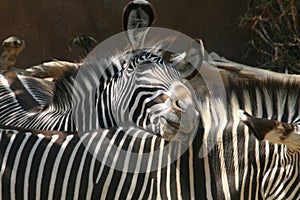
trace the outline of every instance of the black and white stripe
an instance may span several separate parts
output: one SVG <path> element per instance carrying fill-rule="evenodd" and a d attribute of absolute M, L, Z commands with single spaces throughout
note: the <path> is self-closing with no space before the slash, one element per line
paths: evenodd
<path fill-rule="evenodd" d="M 299 124 L 300 114 L 300 86 L 299 82 L 275 80 L 269 80 L 265 81 L 257 80 L 250 80 L 249 82 L 235 81 L 232 80 L 226 87 L 227 103 L 215 98 L 211 98 L 205 97 L 201 103 L 201 115 L 203 123 L 205 144 L 203 152 L 208 154 L 203 158 L 204 162 L 205 176 L 205 188 L 201 188 L 206 192 L 206 199 L 299 199 L 300 193 L 300 186 L 299 182 L 300 178 L 300 149 L 291 149 L 284 145 L 276 144 L 272 144 L 266 141 L 259 142 L 248 128 L 241 123 L 239 116 L 239 110 L 241 109 L 254 116 L 269 119 L 274 119 L 284 122 L 294 124 Z"/>
<path fill-rule="evenodd" d="M 34 197 L 60 199 L 100 199 L 104 198 L 115 199 L 298 199 L 300 191 L 299 157 L 300 149 L 291 149 L 286 146 L 257 140 L 247 127 L 240 122 L 238 114 L 240 109 L 259 117 L 273 118 L 291 123 L 299 123 L 299 87 L 298 83 L 269 80 L 245 83 L 232 81 L 226 87 L 228 102 L 223 102 L 218 98 L 203 97 L 200 102 L 201 122 L 197 134 L 188 150 L 183 153 L 185 144 L 180 142 L 173 146 L 169 146 L 169 153 L 181 156 L 174 161 L 169 160 L 169 154 L 161 150 L 169 143 L 160 137 L 153 135 L 138 128 L 128 128 L 102 129 L 79 135 L 75 133 L 47 132 L 30 130 L 30 134 L 24 130 L 12 130 L 2 129 L 0 147 L 2 199 L 13 199 L 13 193 L 19 200 Z M 112 148 L 112 143 L 130 152 L 139 152 L 142 156 L 134 159 L 130 153 L 127 157 Z M 136 169 L 151 168 L 153 164 L 158 170 L 150 171 L 143 173 L 131 173 L 127 170 L 132 166 Z M 159 151 L 157 161 L 140 153 L 151 151 L 152 148 Z M 102 162 L 96 159 L 95 154 L 100 155 Z M 170 161 L 169 165 L 163 167 L 162 163 Z M 286 98 L 278 94 L 286 93 Z M 117 166 L 124 167 L 118 170 Z"/>
<path fill-rule="evenodd" d="M 119 128 L 108 130 L 100 130 L 86 133 L 80 136 L 76 134 L 67 135 L 61 132 L 52 133 L 34 132 L 28 132 L 24 130 L 18 130 L 1 129 L 0 151 L 1 163 L 0 179 L 1 199 L 183 199 L 195 199 L 194 192 L 190 187 L 193 183 L 193 179 L 189 179 L 186 166 L 191 162 L 187 155 L 166 166 L 162 164 L 171 158 L 161 149 L 169 143 L 159 137 L 151 135 L 140 129 L 131 128 L 127 129 Z M 168 153 L 181 155 L 181 143 L 168 146 Z M 142 153 L 155 151 L 159 155 L 145 158 Z M 141 173 L 134 173 L 126 172 L 133 166 L 137 172 L 141 169 Z M 127 156 L 120 156 L 120 149 L 127 150 Z M 138 153 L 139 157 L 134 157 L 130 152 Z M 120 165 L 124 169 L 117 169 L 114 165 Z M 100 163 L 97 156 L 103 158 Z M 120 148 L 114 151 L 115 146 Z M 111 159 L 115 163 L 110 163 Z"/>
<path fill-rule="evenodd" d="M 80 118 L 87 120 L 85 121 L 80 121 L 83 130 L 90 130 L 102 127 L 102 128 L 126 125 L 133 123 L 145 128 L 149 125 L 149 116 L 146 116 L 146 110 L 155 105 L 163 103 L 162 96 L 170 96 L 170 89 L 173 82 L 181 82 L 182 79 L 179 73 L 168 63 L 151 51 L 146 50 L 136 54 L 128 53 L 118 55 L 117 60 L 115 57 L 105 61 L 96 61 L 92 63 L 84 63 L 78 68 L 80 69 L 68 67 L 63 77 L 56 80 L 54 86 L 49 86 L 46 91 L 44 87 L 48 82 L 40 79 L 41 84 L 35 84 L 32 78 L 16 75 L 22 88 L 14 89 L 16 83 L 11 81 L 13 76 L 0 76 L 0 85 L 0 105 L 1 109 L 0 122 L 3 125 L 43 130 L 48 130 L 71 131 L 75 130 L 74 117 L 78 118 L 76 114 L 80 111 Z M 27 98 L 23 98 L 25 93 Z M 22 93 L 23 97 L 19 97 Z"/>

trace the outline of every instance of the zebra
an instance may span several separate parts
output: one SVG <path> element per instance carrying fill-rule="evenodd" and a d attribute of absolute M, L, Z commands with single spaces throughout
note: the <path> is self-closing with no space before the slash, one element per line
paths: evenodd
<path fill-rule="evenodd" d="M 202 134 L 203 145 L 198 157 L 203 158 L 203 163 L 205 174 L 204 188 L 200 189 L 203 195 L 200 199 L 299 199 L 300 193 L 300 176 L 299 172 L 300 166 L 299 130 L 300 114 L 300 84 L 299 80 L 271 79 L 273 78 L 263 79 L 237 80 L 229 77 L 228 83 L 225 84 L 227 102 L 220 98 L 216 98 L 204 97 L 201 101 L 200 116 L 204 130 Z"/>
<path fill-rule="evenodd" d="M 151 168 L 152 163 L 162 163 L 170 158 L 162 152 L 164 146 L 173 143 L 158 135 L 153 135 L 143 129 L 135 128 L 124 129 L 123 127 L 111 128 L 84 133 L 78 136 L 69 132 L 60 132 L 33 130 L 20 130 L 14 127 L 2 126 L 1 145 L 1 158 L 2 194 L 7 199 L 12 194 L 20 195 L 20 200 L 24 196 L 29 195 L 41 197 L 69 198 L 74 199 L 79 198 L 94 199 L 106 198 L 125 199 L 272 199 L 297 199 L 299 195 L 299 149 L 291 147 L 288 143 L 278 145 L 256 139 L 263 139 L 275 142 L 271 138 L 258 136 L 266 134 L 262 130 L 271 130 L 268 122 L 259 126 L 250 122 L 259 119 L 263 119 L 274 124 L 274 120 L 283 124 L 288 127 L 296 127 L 299 122 L 299 82 L 276 80 L 259 80 L 255 79 L 245 82 L 230 79 L 225 86 L 227 99 L 211 96 L 201 96 L 197 103 L 200 114 L 200 119 L 197 133 L 187 151 L 181 152 L 184 148 L 179 145 L 177 148 L 170 145 L 169 154 L 176 152 L 179 156 L 174 162 L 150 172 L 138 173 L 128 173 L 128 165 L 134 165 L 141 169 L 143 156 L 135 162 L 129 158 L 120 157 L 117 152 L 110 152 L 112 143 L 116 146 L 126 144 L 124 136 L 129 139 L 124 148 L 143 152 L 152 147 L 160 155 L 157 160 L 147 160 L 146 168 Z M 102 150 L 99 157 L 109 158 L 117 163 L 125 163 L 124 168 L 116 168 L 104 162 L 100 162 L 93 156 L 96 150 Z M 40 162 L 35 164 L 42 167 L 39 171 L 29 163 L 35 155 L 39 155 Z M 51 162 L 51 177 L 42 168 Z M 287 137 L 297 138 L 297 131 L 292 131 Z M 93 142 L 100 142 L 93 150 L 88 150 Z M 110 142 L 97 139 L 102 136 L 109 138 Z M 33 149 L 31 155 L 23 153 L 29 149 Z M 28 188 L 21 187 L 25 178 Z M 80 157 L 80 163 L 76 165 L 75 157 Z M 26 168 L 27 177 L 20 169 Z M 38 149 L 40 145 L 48 150 Z M 22 161 L 16 162 L 24 157 L 20 155 L 26 155 Z M 71 148 L 73 153 L 66 154 Z M 138 135 L 145 139 L 136 139 Z M 76 155 L 81 148 L 81 155 Z M 69 158 L 65 163 L 63 157 Z M 17 182 L 18 186 L 14 184 L 16 180 L 22 180 Z M 31 139 L 36 142 L 30 144 Z M 66 187 L 63 183 L 69 183 Z M 152 142 L 148 142 L 150 137 Z M 32 181 L 28 181 L 30 176 Z"/>
<path fill-rule="evenodd" d="M 172 58 L 173 62 L 163 58 L 164 52 L 160 51 L 160 45 L 153 49 L 143 48 L 143 42 L 147 32 L 147 28 L 153 24 L 154 11 L 151 5 L 145 1 L 135 1 L 128 4 L 124 11 L 124 28 L 132 48 L 121 52 L 111 58 L 94 61 L 87 60 L 79 65 L 70 65 L 65 69 L 61 68 L 63 76 L 56 79 L 52 91 L 52 96 L 38 93 L 41 89 L 34 90 L 25 86 L 32 83 L 27 78 L 19 75 L 14 78 L 24 83 L 24 93 L 29 97 L 31 92 L 32 98 L 36 103 L 30 106 L 35 109 L 29 109 L 24 107 L 25 102 L 21 101 L 13 92 L 11 85 L 7 83 L 7 76 L 0 77 L 0 94 L 1 98 L 0 105 L 2 112 L 0 116 L 0 124 L 10 126 L 32 129 L 42 130 L 73 131 L 77 130 L 84 131 L 101 128 L 132 125 L 141 127 L 155 134 L 163 134 L 165 138 L 172 139 L 178 131 L 188 133 L 194 129 L 198 116 L 194 103 L 195 96 L 191 88 L 185 84 L 183 78 L 176 68 L 177 58 Z M 40 103 L 36 96 L 42 96 L 41 99 L 50 99 L 47 104 Z M 87 104 L 81 105 L 86 100 L 85 96 L 92 97 Z M 85 117 L 81 114 L 80 110 L 85 110 Z M 142 19 L 144 23 L 139 23 Z"/>
<path fill-rule="evenodd" d="M 1 125 L 1 134 L 0 147 L 2 199 L 29 199 L 33 198 L 44 199 L 299 199 L 300 189 L 299 158 L 300 154 L 299 141 L 299 120 L 300 82 L 276 80 L 260 80 L 254 79 L 247 82 L 237 81 L 231 78 L 225 86 L 228 102 L 220 101 L 220 97 L 203 96 L 199 103 L 200 119 L 196 135 L 191 139 L 187 151 L 181 141 L 169 141 L 158 135 L 154 135 L 138 127 L 120 127 L 101 129 L 80 134 L 67 132 L 18 129 Z M 158 156 L 147 156 L 149 152 L 156 152 Z M 289 133 L 282 138 L 282 132 Z M 280 128 L 284 131 L 271 131 Z M 276 137 L 283 139 L 279 143 Z M 172 156 L 177 158 L 172 161 Z"/>
<path fill-rule="evenodd" d="M 251 129 L 255 136 L 258 140 L 264 140 L 269 141 L 276 144 L 283 144 L 285 145 L 291 149 L 298 149 L 300 145 L 299 143 L 300 135 L 300 127 L 299 123 L 295 124 L 290 124 L 274 120 L 269 120 L 269 119 L 253 117 L 246 112 L 242 110 L 240 112 L 240 117 L 243 123 L 244 123 Z"/>
<path fill-rule="evenodd" d="M 87 56 L 88 54 L 93 48 L 95 44 L 99 44 L 98 43 L 95 38 L 94 38 L 91 36 L 87 36 L 83 34 L 81 34 L 72 39 L 69 43 L 69 50 L 72 51 L 72 47 L 76 44 L 81 50 L 81 56 L 80 54 L 81 59 Z"/>
<path fill-rule="evenodd" d="M 25 46 L 25 41 L 13 36 L 12 36 L 10 37 L 9 37 L 3 41 L 4 50 L 1 55 L 0 60 L 0 68 L 1 70 L 5 70 L 10 69 L 15 66 L 16 61 L 21 52 L 24 50 Z"/>
<path fill-rule="evenodd" d="M 6 111 L 5 115 L 9 115 L 11 112 L 14 116 L 14 111 L 11 111 L 17 108 L 14 105 L 13 101 L 19 102 L 19 104 L 23 105 L 23 109 L 29 113 L 34 112 L 40 111 L 44 107 L 51 101 L 53 94 L 53 89 L 54 85 L 50 82 L 42 80 L 37 78 L 31 77 L 23 77 L 19 75 L 14 71 L 9 70 L 4 72 L 0 75 L 0 85 L 1 95 L 0 99 L 1 105 L 1 116 L 3 116 L 5 111 Z M 9 87 L 9 90 L 5 89 Z"/>

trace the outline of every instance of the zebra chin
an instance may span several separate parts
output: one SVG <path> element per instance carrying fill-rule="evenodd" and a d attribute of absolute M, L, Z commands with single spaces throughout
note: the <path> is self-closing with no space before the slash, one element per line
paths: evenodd
<path fill-rule="evenodd" d="M 160 119 L 160 133 L 161 137 L 168 141 L 181 141 L 186 140 L 195 133 L 198 127 L 198 120 L 199 114 L 197 110 L 196 110 L 194 93 L 191 88 L 181 82 L 174 82 L 171 86 L 169 92 L 169 99 L 164 102 L 168 105 L 168 109 L 164 110 L 161 114 Z"/>
<path fill-rule="evenodd" d="M 160 125 L 159 135 L 164 139 L 168 141 L 185 141 L 187 140 L 194 135 L 197 130 L 198 126 L 198 121 L 199 113 L 194 109 L 194 105 L 190 105 L 186 110 L 179 114 L 175 114 L 172 112 L 170 112 L 160 117 L 160 122 L 159 127 Z"/>

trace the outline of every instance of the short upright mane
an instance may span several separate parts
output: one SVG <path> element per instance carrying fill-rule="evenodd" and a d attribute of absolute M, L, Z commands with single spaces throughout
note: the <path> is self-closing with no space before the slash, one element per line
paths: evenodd
<path fill-rule="evenodd" d="M 239 80 L 235 80 L 232 78 L 230 78 L 226 86 L 227 92 L 226 91 L 227 97 L 229 103 L 234 94 L 242 107 L 239 109 L 246 109 L 243 108 L 245 100 L 250 102 L 253 112 L 260 109 L 256 107 L 262 104 L 262 108 L 269 109 L 261 112 L 266 116 L 261 117 L 267 118 L 268 111 L 272 112 L 272 119 L 277 120 L 277 116 L 281 116 L 283 122 L 287 122 L 292 119 L 295 120 L 294 123 L 298 123 L 300 119 L 297 119 L 293 117 L 289 119 L 287 117 L 288 115 L 297 116 L 300 111 L 300 81 L 295 79 L 276 79 L 270 78 L 263 80 L 259 79 Z M 255 115 L 258 113 L 253 113 L 251 114 Z"/>
<path fill-rule="evenodd" d="M 228 88 L 236 90 L 249 90 L 249 91 L 253 90 L 257 88 L 265 88 L 269 90 L 267 91 L 274 92 L 283 91 L 287 91 L 288 93 L 293 92 L 299 93 L 300 87 L 300 80 L 292 79 L 276 79 L 269 77 L 271 78 L 265 79 L 248 79 L 242 80 L 240 79 L 236 80 L 233 78 L 229 78 L 228 84 Z"/>

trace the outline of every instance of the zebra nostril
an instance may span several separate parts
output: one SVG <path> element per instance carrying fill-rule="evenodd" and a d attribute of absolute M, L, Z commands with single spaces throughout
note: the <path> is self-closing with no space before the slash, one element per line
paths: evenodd
<path fill-rule="evenodd" d="M 175 100 L 173 103 L 173 108 L 177 111 L 182 112 L 183 110 L 182 106 L 181 105 L 180 100 Z"/>

